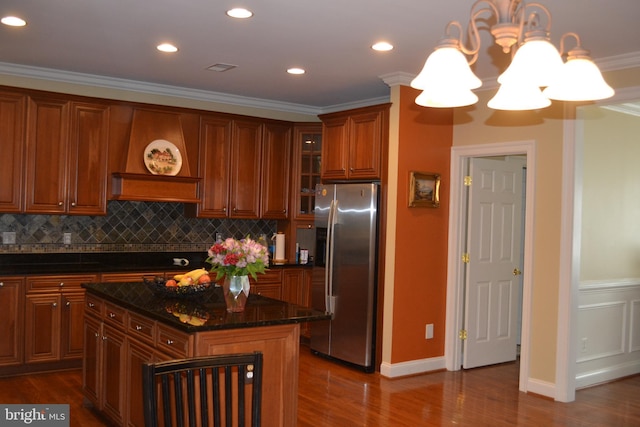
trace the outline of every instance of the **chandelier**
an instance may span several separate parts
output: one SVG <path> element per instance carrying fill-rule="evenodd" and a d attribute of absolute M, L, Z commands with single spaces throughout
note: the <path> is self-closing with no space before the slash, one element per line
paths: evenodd
<path fill-rule="evenodd" d="M 527 110 L 544 108 L 550 105 L 552 100 L 575 101 L 590 101 L 612 97 L 615 92 L 604 80 L 599 69 L 591 59 L 589 51 L 582 48 L 579 36 L 573 32 L 562 35 L 559 52 L 550 41 L 551 14 L 545 6 L 537 3 L 526 3 L 522 0 L 476 0 L 471 9 L 471 15 L 467 30 L 468 40 L 464 43 L 462 25 L 457 21 L 450 21 L 445 28 L 445 35 L 428 57 L 422 70 L 411 82 L 411 87 L 422 91 L 415 101 L 418 105 L 441 108 L 459 107 L 475 104 L 479 98 L 471 91 L 480 87 L 482 83 L 469 67 L 477 60 L 481 42 L 477 24 L 493 17 L 497 22 L 490 27 L 491 34 L 504 53 L 511 53 L 512 58 L 509 66 L 498 78 L 499 90 L 487 104 L 490 108 L 504 110 Z M 576 46 L 565 52 L 565 46 L 572 38 Z M 566 63 L 561 59 L 566 55 Z"/>

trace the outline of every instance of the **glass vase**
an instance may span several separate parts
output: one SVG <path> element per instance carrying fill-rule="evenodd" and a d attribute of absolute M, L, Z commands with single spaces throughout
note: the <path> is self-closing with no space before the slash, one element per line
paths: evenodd
<path fill-rule="evenodd" d="M 244 311 L 250 288 L 250 284 L 248 275 L 236 276 L 230 276 L 226 275 L 222 285 L 227 312 L 240 312 Z"/>

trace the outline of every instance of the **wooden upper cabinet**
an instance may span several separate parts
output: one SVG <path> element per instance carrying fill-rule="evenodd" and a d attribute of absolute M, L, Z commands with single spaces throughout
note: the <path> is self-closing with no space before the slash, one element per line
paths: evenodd
<path fill-rule="evenodd" d="M 379 106 L 368 107 L 320 116 L 323 123 L 323 142 L 321 175 L 323 180 L 327 181 L 344 180 L 353 180 L 360 181 L 381 179 L 382 171 L 382 155 L 383 145 L 388 137 L 388 118 L 389 104 L 377 105 Z"/>
<path fill-rule="evenodd" d="M 106 215 L 108 156 L 108 138 L 109 106 L 83 103 L 71 103 L 71 132 L 69 140 L 69 161 L 68 174 L 69 180 L 67 196 L 67 209 L 70 214 L 91 215 Z"/>
<path fill-rule="evenodd" d="M 0 92 L 0 145 L 3 153 L 4 165 L 0 170 L 0 212 L 11 213 L 21 212 L 23 207 L 23 170 L 25 140 L 26 96 L 19 94 Z"/>
<path fill-rule="evenodd" d="M 26 174 L 25 209 L 26 213 L 63 213 L 87 215 L 106 215 L 106 203 L 108 124 L 108 106 L 73 102 L 45 97 L 34 97 L 29 100 Z"/>
<path fill-rule="evenodd" d="M 204 218 L 286 219 L 288 214 L 291 147 L 291 126 L 257 119 L 243 118 L 210 115 L 202 117 L 200 128 L 199 174 L 202 178 L 200 203 L 195 206 L 195 215 Z M 193 206 L 187 206 L 188 214 L 193 215 Z"/>
<path fill-rule="evenodd" d="M 209 117 L 202 117 L 200 131 L 200 139 L 199 174 L 202 178 L 200 195 L 201 201 L 196 207 L 198 217 L 219 218 L 227 218 L 229 207 L 230 183 L 231 172 L 230 168 L 232 119 Z"/>
<path fill-rule="evenodd" d="M 262 166 L 261 205 L 261 218 L 270 219 L 288 219 L 289 191 L 291 171 L 291 144 L 292 130 L 291 125 L 267 123 L 264 127 Z"/>
<path fill-rule="evenodd" d="M 231 176 L 230 189 L 230 206 L 229 218 L 259 219 L 261 173 L 262 139 L 263 123 L 256 120 L 233 120 L 230 172 Z"/>
<path fill-rule="evenodd" d="M 26 201 L 25 208 L 27 213 L 64 213 L 66 208 L 65 198 L 67 163 L 67 145 L 69 118 L 69 102 L 65 101 L 46 98 L 30 98 L 28 114 L 28 129 L 27 150 Z"/>
<path fill-rule="evenodd" d="M 323 144 L 321 158 L 322 158 L 321 169 L 321 178 L 327 180 L 339 180 L 348 178 L 348 159 L 349 153 L 348 130 L 348 116 L 334 116 L 332 117 L 322 118 L 323 122 L 322 132 L 323 136 Z"/>

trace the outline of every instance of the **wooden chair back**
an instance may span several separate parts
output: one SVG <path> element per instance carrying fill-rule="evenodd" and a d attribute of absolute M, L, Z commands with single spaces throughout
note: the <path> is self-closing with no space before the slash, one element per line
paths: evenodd
<path fill-rule="evenodd" d="M 145 427 L 205 427 L 260 426 L 262 375 L 262 352 L 253 353 L 209 356 L 143 364 L 143 394 Z"/>

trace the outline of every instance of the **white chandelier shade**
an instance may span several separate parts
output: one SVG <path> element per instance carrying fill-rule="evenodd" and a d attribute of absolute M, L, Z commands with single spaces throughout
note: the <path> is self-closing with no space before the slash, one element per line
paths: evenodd
<path fill-rule="evenodd" d="M 411 87 L 424 91 L 415 100 L 418 105 L 443 108 L 459 107 L 474 104 L 479 98 L 470 90 L 479 88 L 482 83 L 470 68 L 479 55 L 481 42 L 477 22 L 485 23 L 490 19 L 486 16 L 496 18 L 489 31 L 505 53 L 512 53 L 512 62 L 497 80 L 501 85 L 496 95 L 486 104 L 491 108 L 503 110 L 528 110 L 544 108 L 551 104 L 551 100 L 576 101 L 587 101 L 603 99 L 613 96 L 615 92 L 604 80 L 597 66 L 591 59 L 588 52 L 581 47 L 579 37 L 574 33 L 567 33 L 562 37 L 559 51 L 549 40 L 551 15 L 546 7 L 538 3 L 527 4 L 524 0 L 477 0 L 473 3 L 468 29 L 468 45 L 463 43 L 462 36 L 455 38 L 448 33 L 450 29 L 457 28 L 464 34 L 458 20 L 447 23 L 445 37 L 427 59 L 422 70 L 411 82 Z M 567 62 L 563 64 L 564 43 L 567 36 L 574 36 L 578 46 L 567 53 Z"/>
<path fill-rule="evenodd" d="M 421 94 L 417 96 L 415 100 L 416 104 L 427 107 L 438 108 L 450 108 L 466 106 L 474 104 L 478 101 L 478 96 L 469 89 L 452 86 L 434 86 L 425 88 Z"/>
<path fill-rule="evenodd" d="M 441 86 L 462 87 L 468 89 L 474 89 L 480 87 L 482 83 L 471 70 L 466 58 L 460 50 L 454 47 L 442 47 L 436 49 L 429 55 L 421 72 L 414 78 L 410 84 L 412 88 L 424 90 L 428 87 Z"/>
<path fill-rule="evenodd" d="M 551 103 L 550 99 L 543 95 L 539 87 L 529 82 L 524 82 L 510 81 L 501 85 L 497 93 L 487 104 L 490 108 L 500 110 L 511 110 L 515 111 L 540 109 L 548 107 Z"/>
<path fill-rule="evenodd" d="M 571 59 L 564 63 L 554 84 L 544 89 L 543 94 L 550 99 L 568 101 L 589 101 L 605 99 L 613 96 L 615 92 L 604 80 L 598 67 L 590 60 L 586 58 Z"/>
<path fill-rule="evenodd" d="M 547 40 L 538 39 L 525 42 L 516 52 L 511 63 L 504 73 L 500 75 L 497 81 L 502 84 L 510 80 L 519 81 L 526 81 L 540 87 L 547 87 L 553 82 L 560 70 L 563 64 L 561 57 L 557 49 Z"/>

